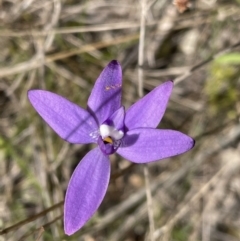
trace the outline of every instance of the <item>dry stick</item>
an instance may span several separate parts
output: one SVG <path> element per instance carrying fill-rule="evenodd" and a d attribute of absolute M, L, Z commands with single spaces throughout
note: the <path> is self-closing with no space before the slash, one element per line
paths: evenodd
<path fill-rule="evenodd" d="M 144 53 L 145 35 L 145 14 L 146 16 L 145 10 L 146 4 L 146 0 L 142 0 L 141 3 L 141 15 L 140 32 L 139 47 L 138 64 L 138 93 L 139 97 L 142 97 L 143 95 L 143 79 L 144 79 L 143 75 L 143 71 L 142 67 L 144 62 Z"/>
<path fill-rule="evenodd" d="M 139 36 L 138 34 L 132 34 L 134 35 L 120 37 L 115 39 L 108 40 L 103 42 L 98 42 L 94 44 L 89 44 L 85 45 L 81 48 L 80 49 L 78 48 L 68 51 L 61 52 L 56 54 L 54 54 L 46 58 L 46 62 L 49 63 L 54 61 L 59 60 L 73 56 L 79 54 L 92 51 L 106 47 L 123 43 L 134 40 L 136 40 L 140 37 Z"/>
<path fill-rule="evenodd" d="M 36 232 L 40 232 L 42 229 L 44 232 L 46 228 L 49 227 L 49 226 L 62 218 L 62 215 L 60 215 L 58 216 L 49 222 L 38 228 L 33 230 L 34 231 L 29 232 L 21 237 L 18 241 L 25 241 L 27 237 L 28 237 L 34 233 Z"/>
<path fill-rule="evenodd" d="M 7 228 L 0 231 L 0 235 L 2 235 L 14 230 L 21 227 L 22 226 L 35 220 L 45 215 L 49 212 L 53 210 L 62 206 L 63 205 L 63 201 L 60 202 L 41 212 L 33 216 L 19 222 Z"/>
<path fill-rule="evenodd" d="M 131 41 L 136 40 L 139 38 L 139 34 L 132 34 L 134 35 L 125 36 L 117 38 L 107 41 L 103 41 L 95 43 L 89 44 L 84 45 L 82 48 L 77 48 L 69 51 L 65 51 L 45 57 L 45 63 L 49 63 L 66 58 L 71 57 L 75 55 L 84 53 L 111 46 Z M 31 60 L 21 63 L 9 68 L 1 68 L 0 71 L 0 77 L 2 77 L 6 76 L 20 73 L 24 71 L 28 71 L 37 68 L 41 66 L 41 61 L 40 63 L 39 58 L 33 57 Z"/>
<path fill-rule="evenodd" d="M 105 31 L 116 30 L 134 28 L 139 28 L 139 23 L 131 22 L 121 22 L 119 23 L 101 24 L 93 26 L 70 27 L 64 28 L 55 29 L 39 31 L 33 30 L 32 32 L 31 30 L 25 31 L 13 31 L 3 30 L 0 32 L 0 36 L 5 37 L 21 37 L 30 35 L 31 36 L 44 36 L 50 34 L 67 34 L 74 33 L 95 32 L 100 32 Z M 154 21 L 147 24 L 145 25 L 150 26 L 158 24 L 158 21 Z"/>
<path fill-rule="evenodd" d="M 144 54 L 145 34 L 146 29 L 145 26 L 146 15 L 147 5 L 147 0 L 142 0 L 141 3 L 141 15 L 140 32 L 139 45 L 138 66 L 138 93 L 139 97 L 143 97 L 143 87 L 144 75 L 142 67 L 144 62 Z M 145 186 L 146 190 L 147 204 L 148 216 L 149 222 L 150 236 L 150 240 L 152 241 L 156 240 L 154 238 L 154 225 L 153 206 L 152 197 L 149 180 L 149 172 L 147 164 L 145 164 L 143 168 L 144 170 Z"/>
<path fill-rule="evenodd" d="M 43 227 L 41 227 L 39 231 L 38 236 L 36 241 L 39 241 L 42 236 L 44 231 L 45 231 Z"/>
<path fill-rule="evenodd" d="M 144 164 L 144 168 L 143 166 L 144 171 L 145 185 L 146 190 L 147 204 L 148 216 L 149 222 L 150 236 L 150 240 L 153 241 L 155 240 L 154 235 L 155 227 L 153 211 L 153 204 L 152 195 L 150 187 L 149 174 L 149 170 L 147 164 Z"/>
<path fill-rule="evenodd" d="M 59 0 L 52 0 L 53 2 L 53 11 L 52 16 L 50 22 L 43 28 L 48 31 L 49 31 L 49 34 L 47 34 L 46 39 L 44 45 L 44 50 L 47 51 L 51 46 L 53 42 L 55 35 L 52 31 L 52 29 L 58 22 L 60 17 L 61 9 L 61 1 Z"/>

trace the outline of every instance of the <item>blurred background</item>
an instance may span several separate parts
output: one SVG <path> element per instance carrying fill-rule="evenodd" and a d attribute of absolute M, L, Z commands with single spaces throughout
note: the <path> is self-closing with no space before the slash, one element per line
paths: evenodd
<path fill-rule="evenodd" d="M 69 179 L 74 169 L 81 159 L 93 147 L 68 144 L 58 137 L 44 122 L 32 107 L 27 99 L 27 90 L 35 88 L 46 89 L 59 94 L 84 107 L 95 81 L 103 68 L 110 60 L 117 59 L 123 67 L 123 103 L 127 108 L 138 99 L 137 89 L 138 71 L 138 50 L 141 10 L 140 1 L 128 0 L 117 1 L 101 0 L 82 1 L 70 0 L 0 0 L 0 241 L 31 241 L 56 241 L 60 240 L 99 241 L 141 241 L 148 240 L 149 226 L 147 213 L 143 169 L 143 165 L 134 165 L 116 155 L 111 156 L 112 175 L 107 194 L 98 211 L 82 230 L 70 237 L 66 236 L 63 231 L 62 215 L 63 211 L 62 202 Z M 187 241 L 240 241 L 240 127 L 239 123 L 240 109 L 240 0 L 198 0 L 194 1 L 176 0 L 175 5 L 169 0 L 147 0 L 146 27 L 144 58 L 144 95 L 165 81 L 171 79 L 176 83 L 164 117 L 158 128 L 180 130 L 196 139 L 196 147 L 186 154 L 149 164 L 150 184 L 153 195 L 153 208 L 156 240 Z"/>

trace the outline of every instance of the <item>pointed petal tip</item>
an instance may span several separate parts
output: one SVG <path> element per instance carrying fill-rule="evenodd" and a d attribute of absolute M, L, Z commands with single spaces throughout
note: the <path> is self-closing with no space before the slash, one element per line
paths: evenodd
<path fill-rule="evenodd" d="M 162 87 L 165 92 L 165 93 L 169 93 L 169 99 L 174 86 L 174 82 L 171 80 L 169 80 L 165 82 L 158 87 L 161 88 L 160 86 L 162 86 Z"/>
<path fill-rule="evenodd" d="M 72 226 L 67 225 L 65 219 L 64 221 L 64 233 L 69 236 L 70 236 L 74 234 L 82 228 L 82 226 L 78 228 L 70 227 Z"/>
<path fill-rule="evenodd" d="M 30 101 L 31 98 L 31 92 L 33 91 L 29 90 L 27 92 L 27 96 Z"/>
<path fill-rule="evenodd" d="M 31 103 L 32 103 L 34 97 L 36 97 L 36 93 L 37 94 L 39 90 L 31 89 L 32 90 L 28 90 L 27 93 L 28 98 Z"/>
<path fill-rule="evenodd" d="M 194 139 L 190 136 L 186 134 L 184 134 L 180 132 L 179 132 L 185 139 L 185 143 L 183 141 L 183 144 L 185 144 L 185 149 L 183 152 L 183 150 L 178 154 L 182 154 L 189 151 L 194 148 L 196 141 L 195 143 L 195 139 Z M 178 132 L 177 130 L 176 132 Z"/>
<path fill-rule="evenodd" d="M 110 61 L 106 67 L 108 69 L 112 69 L 116 71 L 116 70 L 121 71 L 121 67 L 120 63 L 116 60 L 111 60 L 113 61 Z"/>
<path fill-rule="evenodd" d="M 190 138 L 192 139 L 192 147 L 189 149 L 192 149 L 195 145 L 196 143 L 195 138 L 194 140 L 191 136 Z"/>
<path fill-rule="evenodd" d="M 169 96 L 168 97 L 169 99 L 172 92 L 174 86 L 174 82 L 171 80 L 169 80 L 165 82 L 158 87 L 157 88 L 161 89 L 161 85 L 162 87 L 162 91 L 163 89 L 166 95 L 168 92 Z"/>
<path fill-rule="evenodd" d="M 64 233 L 69 236 L 73 235 L 76 231 L 74 231 L 65 227 L 64 228 Z"/>
<path fill-rule="evenodd" d="M 113 67 L 121 65 L 120 64 L 117 60 L 113 60 L 111 61 L 110 61 L 108 65 L 109 67 L 113 66 Z"/>
<path fill-rule="evenodd" d="M 64 233 L 69 236 L 70 236 L 74 234 L 78 231 L 85 225 L 86 221 L 84 222 L 80 222 L 82 223 L 75 222 L 73 223 L 66 214 L 65 209 L 64 212 Z"/>
<path fill-rule="evenodd" d="M 162 84 L 167 84 L 172 86 L 173 88 L 174 84 L 173 80 L 169 80 L 167 81 Z"/>
<path fill-rule="evenodd" d="M 30 99 L 35 90 L 28 90 L 27 93 L 28 98 Z"/>
<path fill-rule="evenodd" d="M 171 84 L 172 88 L 174 87 L 174 81 L 172 80 L 168 80 L 167 83 Z"/>
<path fill-rule="evenodd" d="M 44 92 L 44 90 L 34 89 L 30 89 L 32 90 L 28 90 L 27 93 L 28 99 L 31 101 L 34 97 L 38 97 L 37 96 L 40 92 Z"/>

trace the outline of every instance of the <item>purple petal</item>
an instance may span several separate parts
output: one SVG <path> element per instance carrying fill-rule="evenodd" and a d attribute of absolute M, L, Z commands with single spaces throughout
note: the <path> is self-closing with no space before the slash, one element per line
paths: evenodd
<path fill-rule="evenodd" d="M 181 154 L 193 148 L 195 142 L 192 138 L 180 132 L 172 130 L 161 130 L 149 128 L 138 128 L 140 129 L 135 129 L 128 132 L 127 133 L 124 138 L 121 146 L 118 148 L 117 153 L 129 160 L 136 163 L 143 163 L 150 162 L 169 157 Z"/>
<path fill-rule="evenodd" d="M 121 102 L 122 72 L 120 64 L 115 60 L 113 60 L 106 66 L 96 81 L 94 87 L 88 100 L 88 107 L 91 112 L 95 115 L 100 125 L 121 106 Z"/>
<path fill-rule="evenodd" d="M 59 136 L 64 139 L 71 143 L 92 143 L 98 141 L 89 135 L 98 129 L 96 122 L 92 116 L 88 112 L 77 105 L 62 97 L 56 94 L 52 93 L 48 91 L 40 90 L 30 90 L 28 93 L 28 97 L 31 103 L 35 109 L 39 114 Z"/>
<path fill-rule="evenodd" d="M 125 124 L 128 130 L 130 130 L 142 127 L 147 127 L 156 128 L 159 123 L 161 120 L 165 112 L 170 95 L 172 91 L 173 86 L 173 82 L 171 81 L 167 81 L 154 89 L 149 93 L 141 99 L 134 104 L 126 111 Z"/>
<path fill-rule="evenodd" d="M 125 110 L 123 106 L 121 107 L 116 111 L 107 119 L 106 124 L 113 126 L 118 130 L 123 130 L 124 126 L 125 112 Z"/>
<path fill-rule="evenodd" d="M 81 228 L 91 217 L 95 213 L 102 201 L 105 195 L 108 186 L 110 175 L 110 162 L 109 158 L 100 151 L 98 147 L 89 152 L 81 161 L 76 168 L 70 180 L 67 190 L 65 199 L 64 210 L 64 230 L 67 235 L 71 235 Z"/>

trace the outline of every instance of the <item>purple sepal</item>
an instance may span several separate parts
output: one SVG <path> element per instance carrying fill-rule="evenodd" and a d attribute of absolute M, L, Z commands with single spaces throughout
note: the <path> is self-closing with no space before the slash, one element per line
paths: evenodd
<path fill-rule="evenodd" d="M 159 123 L 161 120 L 165 112 L 170 95 L 172 91 L 173 86 L 173 82 L 171 81 L 167 81 L 154 89 L 149 93 L 145 96 L 139 100 L 129 108 L 126 112 L 125 120 L 125 124 L 128 130 L 145 127 L 156 128 Z"/>
<path fill-rule="evenodd" d="M 28 93 L 28 97 L 32 105 L 39 114 L 58 135 L 63 139 L 71 143 L 92 143 L 97 142 L 89 135 L 98 129 L 96 122 L 89 112 L 83 109 L 77 105 L 64 98 L 63 97 L 51 92 L 43 90 L 29 90 Z"/>
<path fill-rule="evenodd" d="M 115 59 L 106 66 L 96 81 L 96 82 L 88 100 L 88 107 L 90 112 L 95 115 L 96 119 L 98 120 L 98 124 L 101 124 L 110 116 L 117 110 L 120 108 L 121 104 L 122 77 L 122 70 L 120 65 Z"/>
<path fill-rule="evenodd" d="M 101 203 L 105 194 L 109 183 L 110 173 L 110 162 L 109 158 L 100 151 L 98 147 L 97 147 L 86 154 L 86 155 L 81 161 L 76 168 L 73 173 L 68 186 L 66 194 L 64 208 L 64 230 L 67 235 L 71 235 L 81 228 L 92 216 L 96 211 Z"/>
<path fill-rule="evenodd" d="M 121 146 L 118 148 L 117 153 L 127 159 L 133 162 L 138 163 L 145 163 L 155 161 L 173 156 L 184 153 L 193 148 L 195 143 L 192 138 L 180 132 L 172 130 L 163 130 L 148 128 L 139 128 L 127 132 L 122 140 Z"/>

